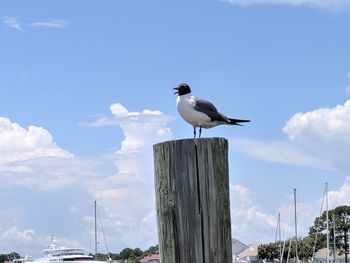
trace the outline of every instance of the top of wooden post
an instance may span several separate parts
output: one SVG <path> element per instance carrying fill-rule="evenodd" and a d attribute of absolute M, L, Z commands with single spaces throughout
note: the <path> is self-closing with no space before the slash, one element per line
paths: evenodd
<path fill-rule="evenodd" d="M 228 140 L 226 138 L 222 137 L 210 137 L 208 138 L 193 138 L 174 140 L 166 141 L 159 143 L 155 144 L 153 147 L 155 148 L 165 144 L 192 144 L 192 143 L 196 145 L 199 143 L 201 144 L 210 143 L 227 143 Z"/>

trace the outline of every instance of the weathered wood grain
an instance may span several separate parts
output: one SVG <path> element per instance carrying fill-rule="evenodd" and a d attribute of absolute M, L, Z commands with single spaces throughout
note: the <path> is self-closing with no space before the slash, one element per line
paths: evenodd
<path fill-rule="evenodd" d="M 225 138 L 199 138 L 164 142 L 154 146 L 155 185 L 160 253 L 163 263 L 227 263 L 232 261 L 230 212 L 229 197 L 228 156 L 228 144 Z"/>

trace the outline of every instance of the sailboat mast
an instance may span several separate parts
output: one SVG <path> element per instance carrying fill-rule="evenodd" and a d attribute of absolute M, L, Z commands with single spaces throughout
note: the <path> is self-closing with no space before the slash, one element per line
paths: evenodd
<path fill-rule="evenodd" d="M 279 251 L 280 257 L 283 257 L 282 251 L 282 247 L 281 234 L 281 225 L 280 216 L 280 212 L 278 215 L 279 228 L 278 229 L 279 234 L 278 232 L 279 238 Z"/>
<path fill-rule="evenodd" d="M 298 245 L 297 228 L 297 216 L 296 199 L 296 190 L 294 187 L 294 208 L 295 224 L 295 245 L 296 261 L 297 263 L 299 262 L 298 253 Z"/>
<path fill-rule="evenodd" d="M 280 240 L 278 239 L 280 236 L 280 213 L 278 213 L 277 225 L 276 228 L 275 239 L 275 243 L 278 243 L 276 242 Z"/>
<path fill-rule="evenodd" d="M 336 245 L 335 230 L 335 214 L 333 209 L 333 257 L 334 263 L 336 262 Z"/>
<path fill-rule="evenodd" d="M 278 244 L 279 251 L 280 257 L 282 252 L 281 233 L 280 218 L 280 213 L 278 213 L 278 216 L 276 229 L 275 240 L 275 244 Z"/>
<path fill-rule="evenodd" d="M 327 247 L 326 262 L 328 263 L 329 261 L 329 222 L 328 205 L 328 183 L 325 184 L 326 192 L 326 232 L 327 236 L 326 240 L 327 239 L 326 243 Z"/>
<path fill-rule="evenodd" d="M 98 202 L 94 201 L 94 215 L 95 231 L 94 235 L 95 237 L 95 260 L 97 260 L 97 217 L 96 219 L 97 211 L 97 203 Z"/>

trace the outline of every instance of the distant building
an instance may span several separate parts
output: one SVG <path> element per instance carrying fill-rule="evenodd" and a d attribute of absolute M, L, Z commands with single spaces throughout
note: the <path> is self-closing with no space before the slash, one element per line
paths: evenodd
<path fill-rule="evenodd" d="M 249 246 L 234 238 L 232 238 L 232 255 L 233 257 L 232 262 L 235 263 L 255 263 L 259 262 L 258 257 L 258 248 L 259 244 L 255 244 L 249 245 Z"/>
<path fill-rule="evenodd" d="M 315 253 L 314 260 L 315 263 L 327 263 L 327 248 L 322 248 Z M 336 253 L 336 258 L 335 262 L 338 263 L 345 263 L 345 256 L 344 254 L 340 256 L 337 254 Z M 333 254 L 331 255 L 329 255 L 328 258 L 329 262 L 333 263 L 334 262 L 333 258 Z"/>
<path fill-rule="evenodd" d="M 232 253 L 233 255 L 237 255 L 249 247 L 245 244 L 234 238 L 232 238 Z"/>
<path fill-rule="evenodd" d="M 243 263 L 244 262 L 251 263 L 255 263 L 259 262 L 258 255 L 258 248 L 259 244 L 253 244 L 238 254 L 234 259 L 235 261 L 233 262 L 239 262 Z"/>
<path fill-rule="evenodd" d="M 153 254 L 146 256 L 142 259 L 141 260 L 140 262 L 143 263 L 160 263 L 160 254 Z"/>

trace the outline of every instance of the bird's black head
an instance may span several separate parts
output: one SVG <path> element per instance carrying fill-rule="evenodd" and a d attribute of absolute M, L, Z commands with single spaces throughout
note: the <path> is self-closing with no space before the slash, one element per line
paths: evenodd
<path fill-rule="evenodd" d="M 182 83 L 178 85 L 179 86 L 173 89 L 177 91 L 173 93 L 176 94 L 180 95 L 178 96 L 184 95 L 190 93 L 191 93 L 191 89 L 190 89 L 189 85 L 185 84 L 186 83 Z"/>

